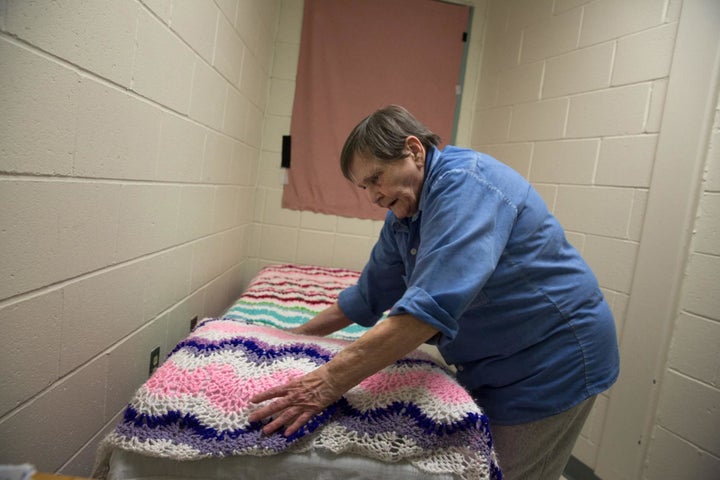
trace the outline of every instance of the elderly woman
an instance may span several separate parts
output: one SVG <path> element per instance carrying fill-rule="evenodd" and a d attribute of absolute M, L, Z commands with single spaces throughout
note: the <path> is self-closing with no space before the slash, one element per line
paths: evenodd
<path fill-rule="evenodd" d="M 252 399 L 255 403 L 276 399 L 254 412 L 251 421 L 274 417 L 263 429 L 267 434 L 283 427 L 289 436 L 351 388 L 425 342 L 436 344 L 444 359 L 457 368 L 458 381 L 470 391 L 489 419 L 499 461 L 506 479 L 558 479 L 597 394 L 609 388 L 618 377 L 619 359 L 613 316 L 589 267 L 566 239 L 563 230 L 536 191 L 523 177 L 488 155 L 451 146 L 439 151 L 439 138 L 402 107 L 390 106 L 373 113 L 356 126 L 346 141 L 340 158 L 343 175 L 368 194 L 370 201 L 389 211 L 379 238 L 357 284 L 340 293 L 338 302 L 296 330 L 299 334 L 326 335 L 354 322 L 372 328 L 322 367 L 287 384 L 272 389 Z M 377 322 L 385 311 L 390 311 L 385 321 Z"/>

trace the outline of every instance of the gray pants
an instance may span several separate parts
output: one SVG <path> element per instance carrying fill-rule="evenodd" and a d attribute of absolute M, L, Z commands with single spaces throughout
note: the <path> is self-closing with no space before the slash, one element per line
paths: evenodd
<path fill-rule="evenodd" d="M 566 465 L 574 445 L 591 410 L 596 397 L 594 396 L 567 411 L 538 421 L 522 424 L 506 426 L 498 425 L 493 426 L 491 421 L 491 429 L 498 461 L 505 480 L 558 480 Z"/>

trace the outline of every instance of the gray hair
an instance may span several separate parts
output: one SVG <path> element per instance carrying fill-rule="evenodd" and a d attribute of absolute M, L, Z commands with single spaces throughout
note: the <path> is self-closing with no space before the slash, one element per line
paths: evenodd
<path fill-rule="evenodd" d="M 390 105 L 374 112 L 359 123 L 348 136 L 343 147 L 341 155 L 341 169 L 343 174 L 347 179 L 352 180 L 350 170 L 354 156 L 358 153 L 374 157 L 387 163 L 391 163 L 405 156 L 405 142 L 408 136 L 415 136 L 420 140 L 427 152 L 431 147 L 440 145 L 440 137 L 421 123 L 406 109 L 397 105 Z"/>

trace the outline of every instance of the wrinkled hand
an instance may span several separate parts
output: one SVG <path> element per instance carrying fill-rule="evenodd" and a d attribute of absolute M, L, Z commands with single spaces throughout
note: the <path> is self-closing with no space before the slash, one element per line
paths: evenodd
<path fill-rule="evenodd" d="M 249 421 L 254 422 L 269 417 L 273 417 L 272 421 L 263 427 L 263 432 L 268 435 L 285 426 L 284 436 L 289 436 L 296 432 L 316 415 L 341 397 L 345 391 L 333 385 L 326 370 L 322 367 L 303 376 L 259 394 L 249 400 L 253 403 L 259 403 L 274 398 L 278 400 L 258 409 L 250 415 Z"/>

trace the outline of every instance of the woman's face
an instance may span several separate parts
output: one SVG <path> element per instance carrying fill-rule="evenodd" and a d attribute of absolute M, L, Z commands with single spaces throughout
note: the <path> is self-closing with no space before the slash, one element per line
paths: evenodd
<path fill-rule="evenodd" d="M 419 140 L 414 137 L 408 137 L 406 156 L 389 163 L 381 161 L 374 157 L 360 154 L 356 154 L 352 161 L 350 169 L 351 177 L 356 185 L 366 191 L 371 202 L 383 208 L 389 209 L 400 219 L 413 216 L 417 212 L 424 176 L 424 168 L 425 152 Z"/>

